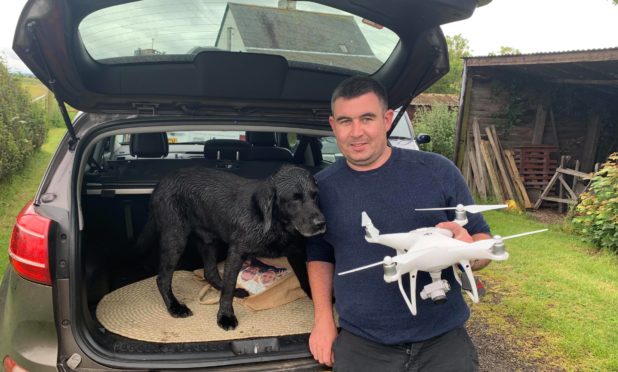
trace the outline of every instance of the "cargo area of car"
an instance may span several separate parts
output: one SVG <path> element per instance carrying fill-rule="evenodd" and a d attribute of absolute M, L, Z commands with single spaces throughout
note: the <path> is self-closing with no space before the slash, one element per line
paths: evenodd
<path fill-rule="evenodd" d="M 128 356 L 145 355 L 172 356 L 184 355 L 193 358 L 219 359 L 263 357 L 306 358 L 308 354 L 307 343 L 313 320 L 313 307 L 310 299 L 306 297 L 273 309 L 254 311 L 237 302 L 234 306 L 239 320 L 237 330 L 224 331 L 215 323 L 218 304 L 210 305 L 186 302 L 195 314 L 189 318 L 177 319 L 166 313 L 162 298 L 156 290 L 155 278 L 157 274 L 159 253 L 157 247 L 138 248 L 136 244 L 147 220 L 151 192 L 161 178 L 177 169 L 187 167 L 211 167 L 249 178 L 265 178 L 285 163 L 295 163 L 291 156 L 288 160 L 243 158 L 237 154 L 228 157 L 219 152 L 210 159 L 206 153 L 175 155 L 151 153 L 143 158 L 132 150 L 130 155 L 113 157 L 104 155 L 89 160 L 81 185 L 80 199 L 83 228 L 81 234 L 79 254 L 81 279 L 78 292 L 82 323 L 87 336 L 106 353 L 123 353 Z M 190 242 L 178 266 L 173 285 L 183 285 L 178 276 L 182 276 L 191 298 L 198 296 L 199 288 L 206 283 L 197 283 L 191 271 L 202 268 L 202 260 Z M 314 173 L 328 164 L 314 164 L 307 167 Z M 151 318 L 150 310 L 154 308 L 158 315 Z M 306 150 L 311 152 L 315 144 L 308 144 Z M 148 294 L 144 294 L 143 286 L 149 286 Z M 110 327 L 110 316 L 113 321 L 114 327 Z M 117 299 L 122 291 L 124 298 Z M 107 148 L 110 144 L 100 145 Z M 183 301 L 182 293 L 178 298 Z"/>

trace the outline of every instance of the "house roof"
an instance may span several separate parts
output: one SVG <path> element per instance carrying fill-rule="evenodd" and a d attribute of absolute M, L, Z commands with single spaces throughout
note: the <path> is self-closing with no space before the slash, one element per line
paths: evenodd
<path fill-rule="evenodd" d="M 599 49 L 530 54 L 495 56 L 473 57 L 465 57 L 464 61 L 466 68 L 472 71 L 483 69 L 491 69 L 524 74 L 538 77 L 549 83 L 570 84 L 575 84 L 606 93 L 613 94 L 618 94 L 618 48 L 609 48 L 605 49 Z"/>
<path fill-rule="evenodd" d="M 244 44 L 247 52 L 263 52 L 272 50 L 292 61 L 296 60 L 313 62 L 338 66 L 345 66 L 359 71 L 372 72 L 376 71 L 382 64 L 375 56 L 364 36 L 353 17 L 348 15 L 340 15 L 276 8 L 230 3 L 228 11 L 233 17 Z M 311 38 L 305 38 L 303 34 L 295 32 L 300 29 L 313 29 Z"/>

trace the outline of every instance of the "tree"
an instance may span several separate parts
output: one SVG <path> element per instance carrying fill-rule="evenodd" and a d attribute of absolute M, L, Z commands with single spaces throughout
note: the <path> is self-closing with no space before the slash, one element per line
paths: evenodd
<path fill-rule="evenodd" d="M 439 104 L 428 108 L 420 108 L 416 114 L 414 120 L 414 125 L 415 133 L 425 133 L 431 135 L 431 141 L 427 144 L 421 145 L 421 149 L 440 154 L 450 159 L 454 158 L 455 126 L 459 109 L 454 108 L 450 109 L 447 105 Z"/>
<path fill-rule="evenodd" d="M 45 139 L 47 132 L 45 121 L 45 114 L 42 109 L 31 103 L 30 97 L 25 89 L 21 86 L 18 78 L 10 73 L 4 60 L 0 57 L 0 180 L 6 179 L 22 167 L 25 162 L 35 150 L 39 149 Z"/>
<path fill-rule="evenodd" d="M 490 51 L 489 56 L 503 55 L 510 55 L 521 54 L 521 52 L 517 49 L 512 47 L 506 46 L 501 46 L 499 52 L 498 50 L 497 55 L 495 52 L 491 52 Z"/>
<path fill-rule="evenodd" d="M 459 94 L 461 87 L 462 76 L 464 63 L 463 58 L 471 56 L 468 39 L 463 38 L 462 34 L 458 34 L 453 36 L 446 36 L 446 39 L 448 47 L 450 71 L 431 87 L 427 91 L 428 93 Z"/>

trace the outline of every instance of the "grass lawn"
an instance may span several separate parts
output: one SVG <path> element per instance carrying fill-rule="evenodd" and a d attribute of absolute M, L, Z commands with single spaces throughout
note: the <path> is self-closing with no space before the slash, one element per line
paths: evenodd
<path fill-rule="evenodd" d="M 0 256 L 0 273 L 4 273 L 8 261 L 8 257 L 6 253 L 16 216 L 27 201 L 31 200 L 36 192 L 40 181 L 50 159 L 58 144 L 66 132 L 66 128 L 51 128 L 48 133 L 48 137 L 46 143 L 42 146 L 41 150 L 36 152 L 27 162 L 24 168 L 9 180 L 0 180 L 0 247 L 2 247 L 2 253 Z"/>
<path fill-rule="evenodd" d="M 491 331 L 505 334 L 532 358 L 541 359 L 556 367 L 568 370 L 618 370 L 618 282 L 618 257 L 614 254 L 598 251 L 578 238 L 562 231 L 559 226 L 553 226 L 549 232 L 506 241 L 510 256 L 507 261 L 493 263 L 479 274 L 489 285 L 489 294 L 478 304 L 472 306 L 473 316 L 479 316 L 489 324 Z M 504 236 L 547 227 L 523 216 L 504 212 L 489 212 L 484 214 L 492 228 L 492 233 Z"/>

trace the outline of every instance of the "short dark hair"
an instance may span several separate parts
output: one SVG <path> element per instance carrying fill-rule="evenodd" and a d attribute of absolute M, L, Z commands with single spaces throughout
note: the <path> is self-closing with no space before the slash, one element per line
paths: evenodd
<path fill-rule="evenodd" d="M 373 93 L 377 96 L 385 111 L 388 107 L 388 99 L 386 90 L 383 85 L 373 78 L 366 76 L 352 76 L 342 81 L 334 90 L 331 99 L 331 111 L 334 106 L 334 102 L 339 98 L 350 99 L 358 97 L 368 93 Z"/>

